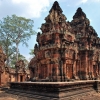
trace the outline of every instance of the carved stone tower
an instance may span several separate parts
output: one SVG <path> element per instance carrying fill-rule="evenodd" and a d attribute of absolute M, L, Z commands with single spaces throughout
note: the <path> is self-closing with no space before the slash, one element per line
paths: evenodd
<path fill-rule="evenodd" d="M 73 15 L 73 20 L 71 21 L 71 25 L 73 29 L 76 36 L 76 41 L 78 45 L 78 49 L 79 53 L 78 51 L 77 68 L 78 66 L 77 75 L 78 75 L 80 79 L 93 79 L 97 77 L 98 75 L 98 70 L 99 72 L 98 67 L 99 61 L 98 57 L 100 56 L 100 52 L 99 48 L 100 42 L 99 42 L 100 40 L 97 35 L 97 34 L 93 28 L 94 27 L 90 26 L 90 22 L 89 19 L 87 19 L 86 15 L 82 10 L 81 8 L 78 8 L 74 16 Z M 98 55 L 97 53 L 98 51 Z"/>
<path fill-rule="evenodd" d="M 73 19 L 71 22 L 67 22 L 66 19 L 65 15 L 61 12 L 63 12 L 59 5 L 57 1 L 55 1 L 50 11 L 49 10 L 49 14 L 45 19 L 46 22 L 42 24 L 41 28 L 42 34 L 40 33 L 37 34 L 37 40 L 38 44 L 35 45 L 34 51 L 35 57 L 30 61 L 29 66 L 31 75 L 31 79 L 32 79 L 35 81 L 67 81 L 75 79 L 75 80 L 80 79 L 80 80 L 87 79 L 95 79 L 99 78 L 100 74 L 100 39 L 95 31 L 91 25 L 90 27 L 90 22 L 86 15 L 82 10 L 81 8 L 78 8 L 74 16 L 73 15 Z"/>
<path fill-rule="evenodd" d="M 32 60 L 29 65 L 30 69 L 31 69 L 32 77 L 34 76 L 33 80 L 34 79 L 42 80 L 57 81 L 66 81 L 66 79 L 68 79 L 72 78 L 74 74 L 73 69 L 73 68 L 75 61 L 75 52 L 77 52 L 76 45 L 76 43 L 74 43 L 75 37 L 75 35 L 74 35 L 71 27 L 69 22 L 66 22 L 66 18 L 64 14 L 61 13 L 63 12 L 59 5 L 57 1 L 55 1 L 50 11 L 49 10 L 49 14 L 45 19 L 46 22 L 42 24 L 41 28 L 42 34 L 38 33 L 37 36 L 37 40 L 38 44 L 35 45 L 34 52 L 35 56 Z"/>

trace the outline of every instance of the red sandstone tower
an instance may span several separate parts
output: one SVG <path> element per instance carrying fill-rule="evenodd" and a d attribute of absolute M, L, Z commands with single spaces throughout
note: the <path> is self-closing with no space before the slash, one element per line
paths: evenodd
<path fill-rule="evenodd" d="M 71 22 L 67 22 L 66 19 L 65 15 L 61 12 L 63 12 L 59 5 L 57 1 L 55 1 L 50 11 L 49 10 L 49 14 L 45 19 L 46 22 L 42 24 L 41 28 L 42 34 L 40 33 L 37 34 L 37 40 L 38 44 L 35 45 L 34 50 L 35 57 L 30 61 L 29 65 L 31 77 L 34 81 L 65 81 L 73 79 L 97 79 L 95 78 L 99 77 L 99 73 L 100 67 L 99 69 L 100 61 L 100 49 L 99 51 L 100 45 L 100 40 L 92 26 L 90 26 L 90 23 L 85 14 L 82 10 L 81 8 L 78 8 L 74 16 L 73 15 L 73 19 Z"/>
<path fill-rule="evenodd" d="M 71 25 L 73 29 L 76 36 L 76 40 L 78 45 L 78 55 L 77 64 L 76 66 L 78 67 L 77 74 L 80 78 L 81 79 L 94 79 L 98 77 L 99 76 L 99 72 L 100 68 L 99 69 L 100 61 L 100 39 L 95 31 L 91 25 L 90 27 L 90 23 L 89 19 L 87 19 L 86 15 L 82 10 L 81 8 L 78 8 L 74 16 L 73 15 L 73 20 L 71 21 Z"/>

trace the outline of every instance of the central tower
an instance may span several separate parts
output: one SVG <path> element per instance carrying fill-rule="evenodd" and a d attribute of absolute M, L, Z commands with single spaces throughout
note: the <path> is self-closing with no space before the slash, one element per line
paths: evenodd
<path fill-rule="evenodd" d="M 75 76 L 73 69 L 73 68 L 75 64 L 75 56 L 76 58 L 75 52 L 77 52 L 77 45 L 74 40 L 75 40 L 75 36 L 69 22 L 66 22 L 66 18 L 67 19 L 65 16 L 62 12 L 63 12 L 59 5 L 57 1 L 55 1 L 50 11 L 49 10 L 49 14 L 45 19 L 46 22 L 41 25 L 41 28 L 42 34 L 38 33 L 37 36 L 37 40 L 38 44 L 35 45 L 34 52 L 35 56 L 31 61 L 29 65 L 31 69 L 31 76 L 33 76 L 35 80 L 41 80 L 58 81 L 66 81 L 66 79 L 70 79 L 74 76 Z"/>
<path fill-rule="evenodd" d="M 49 14 L 45 19 L 45 24 L 44 22 L 41 26 L 41 29 L 42 33 L 40 34 L 39 32 L 37 35 L 37 40 L 38 44 L 35 45 L 34 52 L 35 56 L 31 61 L 29 64 L 30 71 L 31 75 L 31 78 L 36 81 L 65 81 L 74 80 L 91 80 L 95 79 L 100 78 L 100 39 L 98 36 L 98 35 L 92 26 L 90 26 L 90 22 L 86 15 L 82 10 L 80 7 L 79 7 L 73 17 L 73 20 L 70 22 L 66 21 L 67 18 L 65 16 L 62 12 L 63 12 L 59 5 L 57 1 L 55 1 L 50 11 L 49 10 Z"/>

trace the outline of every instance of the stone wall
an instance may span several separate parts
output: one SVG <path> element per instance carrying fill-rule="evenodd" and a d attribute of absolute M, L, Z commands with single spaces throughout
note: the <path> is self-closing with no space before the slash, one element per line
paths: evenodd
<path fill-rule="evenodd" d="M 73 20 L 70 22 L 66 21 L 67 18 L 66 17 L 62 12 L 63 12 L 59 5 L 57 1 L 55 1 L 52 7 L 49 12 L 49 14 L 45 19 L 45 23 L 42 24 L 40 30 L 41 28 L 42 33 L 38 33 L 37 35 L 37 39 L 36 39 L 38 43 L 36 44 L 34 48 L 34 52 L 35 56 L 32 59 L 29 64 L 29 67 L 31 75 L 31 79 L 34 81 L 48 81 L 67 81 L 75 79 L 76 80 L 93 80 L 99 78 L 100 78 L 100 39 L 98 36 L 98 35 L 91 25 L 89 20 L 86 16 L 86 15 L 79 6 L 79 8 L 77 10 L 74 16 L 73 15 Z"/>
<path fill-rule="evenodd" d="M 35 99 L 42 100 L 67 100 L 65 99 L 71 100 L 71 97 L 74 97 L 75 100 L 75 96 L 80 95 L 78 96 L 91 92 L 100 92 L 100 81 L 98 80 L 86 80 L 84 81 L 68 82 L 21 82 L 23 83 L 17 82 L 11 82 L 10 84 L 10 88 L 8 92 L 11 91 L 13 91 L 10 93 L 14 93 L 18 95 L 25 94 L 31 96 Z"/>

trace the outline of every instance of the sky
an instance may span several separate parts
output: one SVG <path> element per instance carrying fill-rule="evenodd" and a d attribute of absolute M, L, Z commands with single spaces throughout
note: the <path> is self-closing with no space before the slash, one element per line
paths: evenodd
<path fill-rule="evenodd" d="M 49 10 L 50 10 L 55 0 L 0 0 L 0 20 L 8 15 L 11 16 L 11 15 L 16 14 L 18 16 L 20 16 L 34 20 L 34 28 L 33 28 L 36 32 L 41 31 L 38 29 L 42 26 L 40 25 L 45 22 L 45 17 L 49 14 Z M 63 11 L 63 14 L 67 17 L 67 21 L 71 21 L 78 7 L 81 7 L 83 11 L 86 15 L 87 17 L 90 21 L 90 25 L 93 26 L 93 27 L 96 31 L 99 37 L 100 37 L 100 10 L 99 12 L 100 8 L 100 0 L 56 0 L 59 4 Z M 28 40 L 28 45 L 30 46 L 26 47 L 21 45 L 23 44 L 20 44 L 19 49 L 20 53 L 28 59 L 26 60 L 31 60 L 29 59 L 33 57 L 29 55 L 30 49 L 34 49 L 34 45 L 36 44 L 36 35 L 33 35 L 29 41 Z"/>

